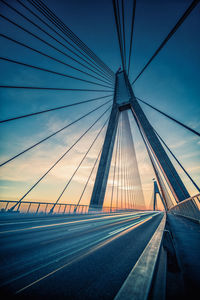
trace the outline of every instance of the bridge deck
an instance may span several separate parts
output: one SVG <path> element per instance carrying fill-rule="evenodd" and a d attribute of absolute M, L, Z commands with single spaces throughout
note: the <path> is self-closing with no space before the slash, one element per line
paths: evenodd
<path fill-rule="evenodd" d="M 20 222 L 20 216 L 0 219 L 0 240 L 1 246 L 0 253 L 2 260 L 0 268 L 0 287 L 1 293 L 8 297 L 16 297 L 22 299 L 42 299 L 46 296 L 50 299 L 93 299 L 113 299 L 122 285 L 158 226 L 162 217 L 162 213 L 137 212 L 133 213 L 111 215 L 55 216 L 22 218 Z"/>

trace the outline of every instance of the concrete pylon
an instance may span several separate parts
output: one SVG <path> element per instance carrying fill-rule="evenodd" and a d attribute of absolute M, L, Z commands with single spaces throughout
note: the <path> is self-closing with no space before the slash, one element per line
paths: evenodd
<path fill-rule="evenodd" d="M 115 102 L 114 101 L 113 105 L 108 125 L 106 134 L 102 151 L 99 165 L 93 190 L 93 191 L 90 204 L 90 208 L 95 209 L 102 208 L 106 189 L 109 172 L 112 156 L 114 145 L 116 134 L 119 115 L 119 111 L 117 106 Z"/>
<path fill-rule="evenodd" d="M 159 195 L 165 209 L 166 209 L 165 203 L 161 194 L 159 190 L 158 185 L 155 179 L 154 182 L 154 188 L 153 203 L 153 208 L 154 212 L 156 210 L 157 202 L 157 195 Z"/>
<path fill-rule="evenodd" d="M 116 72 L 115 85 L 115 89 L 112 109 L 103 147 L 99 165 L 93 190 L 90 204 L 90 208 L 102 208 L 104 200 L 106 189 L 109 172 L 116 135 L 120 111 L 131 109 L 133 115 L 143 132 L 150 145 L 151 150 L 159 165 L 171 191 L 172 192 L 177 203 L 185 199 L 190 197 L 188 192 L 177 172 L 156 135 L 151 125 L 139 104 L 133 92 L 132 87 L 124 70 Z"/>

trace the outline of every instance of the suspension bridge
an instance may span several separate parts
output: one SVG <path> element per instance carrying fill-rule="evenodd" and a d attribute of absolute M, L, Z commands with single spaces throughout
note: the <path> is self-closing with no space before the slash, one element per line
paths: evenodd
<path fill-rule="evenodd" d="M 105 14 L 111 21 L 112 37 L 105 32 L 114 43 L 113 61 L 117 52 L 117 65 L 103 61 L 103 48 L 109 46 L 100 44 L 102 55 L 89 47 L 87 42 L 72 31 L 68 23 L 74 24 L 73 15 L 68 12 L 69 22 L 54 12 L 60 3 L 37 0 L 0 0 L 1 34 L 1 73 L 0 86 L 2 109 L 0 122 L 1 136 L 1 198 L 0 202 L 1 276 L 0 287 L 1 295 L 17 298 L 32 298 L 89 299 L 186 299 L 198 294 L 200 262 L 199 256 L 200 188 L 198 182 L 199 174 L 190 170 L 190 151 L 198 149 L 200 133 L 197 126 L 192 126 L 192 117 L 189 122 L 181 121 L 174 112 L 170 113 L 137 95 L 136 85 L 167 47 L 199 12 L 199 1 L 187 1 L 184 10 L 179 9 L 178 18 L 141 69 L 133 76 L 135 68 L 134 50 L 136 45 L 137 14 L 142 1 L 115 0 L 103 2 L 103 7 L 109 7 Z M 168 132 L 177 141 L 182 137 L 189 140 L 190 147 L 182 146 L 186 159 L 169 143 Z M 194 164 L 198 171 L 199 151 Z M 74 7 L 66 1 L 66 8 Z M 93 2 L 93 7 L 102 5 Z"/>

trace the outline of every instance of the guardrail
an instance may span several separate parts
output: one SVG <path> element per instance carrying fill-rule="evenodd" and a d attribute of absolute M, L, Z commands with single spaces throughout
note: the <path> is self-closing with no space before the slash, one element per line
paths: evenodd
<path fill-rule="evenodd" d="M 141 300 L 147 300 L 149 296 L 150 291 L 154 277 L 157 262 L 159 258 L 159 254 L 162 243 L 164 228 L 165 230 L 166 217 L 165 213 L 158 227 L 147 245 L 130 273 L 119 291 L 114 300 L 130 300 L 134 299 Z"/>
<path fill-rule="evenodd" d="M 186 217 L 196 221 L 200 222 L 200 194 L 198 194 L 194 196 L 187 199 L 172 207 L 169 211 L 170 212 L 174 214 Z"/>
<path fill-rule="evenodd" d="M 101 210 L 97 207 L 93 207 L 93 208 L 89 210 L 89 205 L 85 205 L 67 204 L 62 203 L 54 205 L 56 204 L 49 202 L 23 201 L 18 204 L 13 212 L 18 213 L 16 212 L 24 213 L 47 214 L 51 213 L 52 207 L 53 209 L 53 213 L 56 214 L 80 214 L 95 213 L 95 212 L 102 213 L 107 213 L 105 212 L 111 213 L 125 211 L 133 211 L 133 209 L 130 210 L 126 209 L 121 209 L 114 207 L 103 207 Z M 0 212 L 9 212 L 9 210 L 19 201 L 9 200 L 0 200 Z"/>
<path fill-rule="evenodd" d="M 54 205 L 54 203 L 48 202 L 40 202 L 28 201 L 24 201 L 19 203 L 14 211 L 14 212 L 29 213 L 42 213 L 46 214 L 50 213 L 51 210 Z M 54 208 L 54 213 L 63 214 L 69 214 L 74 213 L 76 206 L 75 204 L 66 204 L 60 203 L 62 204 L 56 204 Z M 11 207 L 17 203 L 17 201 L 9 200 L 0 200 L 0 211 L 3 212 L 8 212 Z M 77 207 L 76 212 L 79 213 L 88 213 L 88 206 L 86 205 L 81 205 Z"/>

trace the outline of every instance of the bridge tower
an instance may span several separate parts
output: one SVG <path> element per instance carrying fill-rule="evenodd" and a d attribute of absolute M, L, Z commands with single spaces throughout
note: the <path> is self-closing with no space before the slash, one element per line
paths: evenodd
<path fill-rule="evenodd" d="M 185 199 L 190 197 L 188 192 L 177 172 L 174 167 L 147 118 L 137 100 L 134 94 L 127 75 L 125 71 L 118 71 L 115 76 L 115 87 L 112 110 L 110 116 L 101 156 L 91 197 L 90 208 L 102 208 L 104 200 L 106 189 L 109 172 L 116 135 L 119 117 L 120 113 L 125 110 L 131 110 L 132 113 L 136 122 L 143 134 L 150 149 L 157 162 L 177 203 Z"/>
<path fill-rule="evenodd" d="M 155 179 L 154 181 L 154 185 L 153 200 L 153 209 L 155 212 L 157 205 L 157 195 L 159 195 L 162 202 L 165 208 L 165 204 L 162 196 L 159 190 L 158 185 Z"/>

